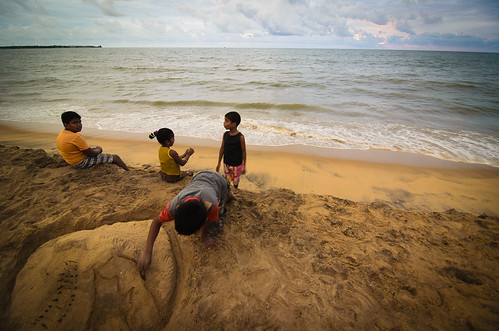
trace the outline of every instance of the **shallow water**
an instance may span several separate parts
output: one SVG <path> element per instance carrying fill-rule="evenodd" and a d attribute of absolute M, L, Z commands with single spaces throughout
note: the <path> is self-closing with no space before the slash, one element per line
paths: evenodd
<path fill-rule="evenodd" d="M 238 111 L 243 118 L 239 129 L 245 134 L 248 145 L 284 145 L 297 144 L 344 149 L 384 149 L 433 156 L 442 159 L 499 166 L 499 54 L 483 53 L 359 50 L 273 49 L 234 49 L 105 48 L 101 49 L 32 49 L 0 51 L 0 119 L 44 123 L 60 123 L 60 113 L 71 109 L 81 114 L 85 127 L 116 131 L 144 133 L 145 140 L 149 132 L 168 126 L 178 135 L 220 140 L 224 131 L 223 116 L 230 111 Z"/>

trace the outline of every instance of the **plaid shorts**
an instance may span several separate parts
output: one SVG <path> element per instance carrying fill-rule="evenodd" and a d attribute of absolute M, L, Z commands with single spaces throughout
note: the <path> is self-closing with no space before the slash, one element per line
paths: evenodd
<path fill-rule="evenodd" d="M 93 157 L 91 157 L 87 156 L 82 162 L 76 165 L 72 165 L 74 166 L 72 167 L 78 169 L 89 168 L 93 166 L 105 163 L 113 163 L 113 154 L 108 154 L 102 153 L 98 155 Z"/>
<path fill-rule="evenodd" d="M 224 175 L 226 179 L 236 187 L 238 186 L 242 172 L 243 168 L 243 164 L 242 164 L 238 166 L 230 166 L 224 163 Z"/>

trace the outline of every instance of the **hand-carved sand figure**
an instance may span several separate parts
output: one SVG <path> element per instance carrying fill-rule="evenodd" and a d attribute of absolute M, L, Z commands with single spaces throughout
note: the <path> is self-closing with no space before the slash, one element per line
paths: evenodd
<path fill-rule="evenodd" d="M 142 280 L 136 268 L 136 261 L 142 250 L 150 221 L 118 223 L 110 226 L 105 226 L 89 231 L 79 231 L 53 240 L 40 247 L 30 258 L 18 276 L 12 298 L 11 315 L 11 325 L 16 329 L 47 330 L 94 329 L 105 329 L 109 330 L 124 329 L 142 330 L 163 327 L 168 321 L 175 294 L 177 278 L 176 262 L 172 253 L 169 236 L 163 233 L 156 241 L 152 266 L 146 280 Z"/>

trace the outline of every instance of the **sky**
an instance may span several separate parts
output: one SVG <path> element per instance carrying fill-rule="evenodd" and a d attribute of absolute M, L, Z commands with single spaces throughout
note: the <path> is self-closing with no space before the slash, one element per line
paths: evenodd
<path fill-rule="evenodd" d="M 0 46 L 25 45 L 100 45 L 104 47 L 238 47 L 391 49 L 499 52 L 499 0 L 263 0 L 0 0 Z"/>

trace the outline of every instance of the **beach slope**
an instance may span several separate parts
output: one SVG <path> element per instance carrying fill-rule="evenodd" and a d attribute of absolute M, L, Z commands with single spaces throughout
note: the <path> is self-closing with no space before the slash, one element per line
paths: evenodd
<path fill-rule="evenodd" d="M 93 329 L 199 329 L 203 330 L 278 329 L 320 330 L 325 329 L 390 329 L 495 330 L 499 322 L 498 264 L 499 224 L 496 217 L 449 210 L 438 212 L 396 209 L 383 202 L 361 203 L 329 195 L 300 193 L 287 189 L 238 190 L 238 199 L 227 206 L 227 223 L 220 236 L 221 246 L 208 251 L 201 245 L 197 235 L 187 237 L 177 235 L 170 224 L 165 224 L 159 235 L 151 267 L 144 281 L 134 266 L 143 248 L 151 219 L 187 184 L 188 180 L 173 184 L 160 182 L 156 168 L 147 165 L 135 166 L 128 173 L 111 164 L 78 171 L 66 165 L 59 156 L 47 154 L 44 150 L 1 146 L 0 173 L 0 251 L 0 293 L 4 299 L 0 305 L 2 328 L 43 330 L 70 328 Z"/>

